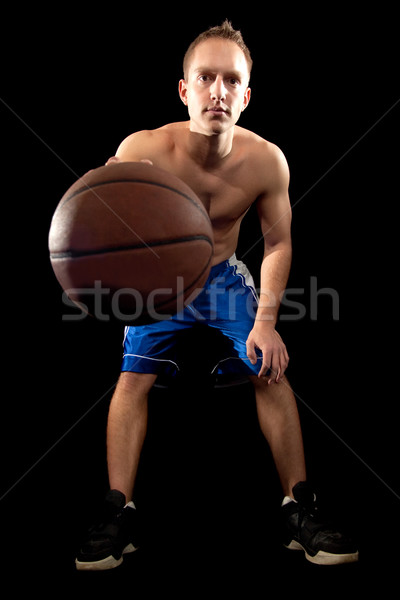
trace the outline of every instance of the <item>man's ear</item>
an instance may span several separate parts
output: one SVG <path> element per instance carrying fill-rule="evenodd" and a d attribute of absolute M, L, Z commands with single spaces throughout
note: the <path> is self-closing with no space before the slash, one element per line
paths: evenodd
<path fill-rule="evenodd" d="M 186 80 L 181 79 L 179 82 L 179 95 L 183 103 L 187 106 L 188 102 L 187 101 L 187 85 L 185 81 Z"/>
<path fill-rule="evenodd" d="M 250 100 L 251 94 L 251 89 L 248 87 L 245 92 L 244 96 L 244 100 L 242 106 L 242 112 L 248 105 Z"/>

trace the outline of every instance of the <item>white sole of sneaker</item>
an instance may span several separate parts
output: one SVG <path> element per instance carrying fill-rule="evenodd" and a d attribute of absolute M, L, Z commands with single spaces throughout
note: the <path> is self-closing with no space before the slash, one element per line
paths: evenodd
<path fill-rule="evenodd" d="M 109 570 L 118 567 L 123 561 L 123 555 L 126 554 L 131 553 L 137 550 L 130 542 L 124 549 L 120 558 L 118 560 L 111 555 L 103 559 L 98 561 L 88 562 L 82 562 L 77 559 L 75 561 L 76 569 L 84 571 Z"/>
<path fill-rule="evenodd" d="M 290 550 L 302 550 L 305 554 L 307 560 L 314 564 L 327 565 L 335 565 L 356 562 L 358 561 L 359 554 L 358 551 L 354 553 L 342 554 L 336 554 L 330 553 L 323 551 L 319 551 L 316 555 L 312 556 L 308 554 L 306 550 L 298 541 L 292 540 L 289 545 L 285 545 L 286 548 Z"/>

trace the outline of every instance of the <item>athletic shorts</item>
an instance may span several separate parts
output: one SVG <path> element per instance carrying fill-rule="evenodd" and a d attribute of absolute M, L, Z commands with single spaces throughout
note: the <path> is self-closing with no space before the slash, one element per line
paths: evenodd
<path fill-rule="evenodd" d="M 261 355 L 255 365 L 251 364 L 246 353 L 246 343 L 249 333 L 253 327 L 258 301 L 253 279 L 246 266 L 234 256 L 211 268 L 210 274 L 200 294 L 180 312 L 170 318 L 141 326 L 129 326 L 125 328 L 123 357 L 121 370 L 142 373 L 161 374 L 169 376 L 176 375 L 181 369 L 177 350 L 178 340 L 182 338 L 182 334 L 194 327 L 206 326 L 217 329 L 223 334 L 225 342 L 223 352 L 217 359 L 214 365 L 209 365 L 212 375 L 223 374 L 257 375 L 261 367 Z M 185 354 L 190 356 L 190 336 L 186 336 Z"/>

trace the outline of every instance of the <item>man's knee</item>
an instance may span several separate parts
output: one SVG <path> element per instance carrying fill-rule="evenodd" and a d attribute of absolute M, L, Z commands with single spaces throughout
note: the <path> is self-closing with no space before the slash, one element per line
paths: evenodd
<path fill-rule="evenodd" d="M 255 389 L 258 390 L 269 389 L 273 389 L 277 386 L 283 386 L 290 389 L 290 385 L 286 375 L 283 375 L 279 382 L 277 383 L 272 379 L 271 383 L 268 382 L 270 378 L 267 376 L 263 377 L 253 376 L 249 376 L 250 381 L 253 383 Z"/>
<path fill-rule="evenodd" d="M 123 391 L 130 394 L 147 394 L 149 393 L 157 378 L 157 375 L 153 374 L 132 372 L 128 371 L 123 371 L 120 375 L 118 382 L 117 387 L 119 391 Z"/>

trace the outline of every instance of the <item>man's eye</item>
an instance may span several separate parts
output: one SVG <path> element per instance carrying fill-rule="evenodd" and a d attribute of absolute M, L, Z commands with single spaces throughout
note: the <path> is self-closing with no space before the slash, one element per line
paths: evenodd
<path fill-rule="evenodd" d="M 206 75 L 200 75 L 199 78 L 200 81 L 205 82 L 206 82 L 210 80 L 210 76 Z"/>

